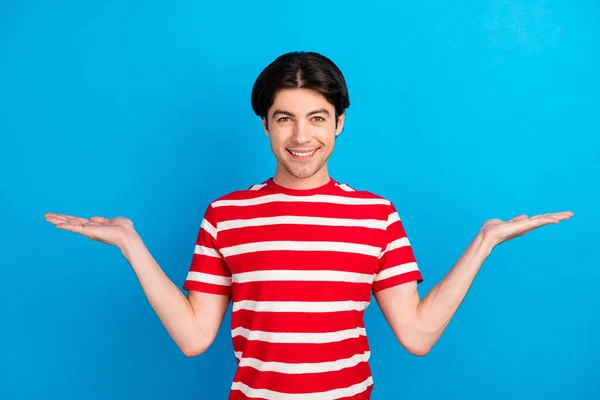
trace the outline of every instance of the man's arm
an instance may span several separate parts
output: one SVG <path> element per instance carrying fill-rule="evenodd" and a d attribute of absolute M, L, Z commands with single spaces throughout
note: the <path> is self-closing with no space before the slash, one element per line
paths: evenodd
<path fill-rule="evenodd" d="M 396 337 L 405 349 L 413 354 L 420 356 L 426 355 L 442 334 L 465 297 L 480 268 L 492 249 L 490 242 L 485 240 L 481 234 L 477 235 L 452 269 L 421 301 L 417 288 L 417 282 L 413 281 L 379 291 L 375 295 L 378 304 Z"/>
<path fill-rule="evenodd" d="M 132 267 L 149 302 L 170 335 L 185 355 L 191 357 L 203 353 L 213 342 L 229 305 L 229 296 L 195 291 L 190 291 L 187 299 L 179 289 L 164 273 L 145 246 L 141 238 L 136 233 L 130 233 L 123 242 L 122 252 Z"/>
<path fill-rule="evenodd" d="M 194 356 L 204 352 L 214 340 L 229 305 L 229 295 L 213 294 L 196 291 L 189 291 L 189 298 L 185 297 L 178 287 L 171 282 L 154 259 L 135 230 L 132 221 L 121 216 L 112 219 L 96 216 L 87 219 L 64 214 L 46 213 L 45 217 L 48 222 L 55 224 L 57 228 L 78 233 L 90 239 L 118 247 L 131 265 L 148 300 L 170 335 L 185 355 Z"/>
<path fill-rule="evenodd" d="M 570 218 L 574 213 L 564 212 L 529 217 L 522 215 L 505 222 L 495 219 L 487 221 L 451 270 L 421 301 L 417 288 L 416 280 L 382 290 L 375 294 L 378 304 L 396 337 L 406 350 L 416 355 L 422 356 L 427 354 L 440 337 L 464 299 L 482 265 L 495 246 L 506 241 L 525 234 L 532 230 L 544 225 L 556 223 Z"/>

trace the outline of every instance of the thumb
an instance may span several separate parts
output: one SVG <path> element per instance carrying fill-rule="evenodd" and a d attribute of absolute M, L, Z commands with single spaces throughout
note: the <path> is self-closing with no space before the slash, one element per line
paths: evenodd
<path fill-rule="evenodd" d="M 528 217 L 527 215 L 520 215 L 518 216 L 517 216 L 509 220 L 511 222 L 517 221 L 525 219 L 529 218 Z"/>

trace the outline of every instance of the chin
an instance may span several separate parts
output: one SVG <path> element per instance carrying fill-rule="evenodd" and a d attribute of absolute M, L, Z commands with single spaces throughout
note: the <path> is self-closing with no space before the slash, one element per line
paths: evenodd
<path fill-rule="evenodd" d="M 282 154 L 278 157 L 279 163 L 289 175 L 297 179 L 305 179 L 310 178 L 318 173 L 325 166 L 327 159 L 320 154 L 318 158 L 306 161 L 300 161 L 289 157 L 285 149 Z"/>
<path fill-rule="evenodd" d="M 323 168 L 324 164 L 318 164 L 308 165 L 302 168 L 295 168 L 287 163 L 286 169 L 289 174 L 298 179 L 306 179 L 311 177 L 319 173 L 319 172 Z"/>
<path fill-rule="evenodd" d="M 316 171 L 287 171 L 294 177 L 298 179 L 306 179 L 311 177 L 315 175 L 318 171 L 319 170 L 314 170 Z"/>

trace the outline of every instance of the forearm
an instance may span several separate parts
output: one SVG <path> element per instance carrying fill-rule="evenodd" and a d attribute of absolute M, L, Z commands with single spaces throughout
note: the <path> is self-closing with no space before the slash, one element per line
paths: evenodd
<path fill-rule="evenodd" d="M 417 307 L 418 330 L 422 336 L 432 347 L 447 326 L 464 299 L 482 265 L 493 249 L 493 244 L 480 233 L 474 239 L 450 271 L 423 299 Z"/>
<path fill-rule="evenodd" d="M 130 264 L 149 302 L 170 335 L 184 353 L 193 353 L 203 346 L 201 332 L 194 315 L 193 309 L 189 301 L 174 283 L 167 277 L 146 247 L 142 240 L 135 232 L 125 239 L 120 247 L 123 254 Z"/>

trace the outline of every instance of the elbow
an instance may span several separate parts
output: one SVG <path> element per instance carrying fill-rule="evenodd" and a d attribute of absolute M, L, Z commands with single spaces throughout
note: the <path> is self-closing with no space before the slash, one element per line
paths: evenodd
<path fill-rule="evenodd" d="M 404 341 L 400 341 L 401 345 L 411 354 L 419 357 L 424 357 L 429 353 L 433 346 L 433 344 L 428 343 L 421 340 L 413 340 L 409 341 L 405 339 Z"/>
<path fill-rule="evenodd" d="M 416 346 L 408 349 L 407 350 L 412 354 L 419 357 L 423 357 L 427 355 L 431 349 L 431 347 L 429 346 Z"/>
<path fill-rule="evenodd" d="M 188 346 L 184 347 L 185 346 L 180 346 L 180 348 L 183 354 L 187 357 L 194 357 L 199 355 L 203 353 L 205 350 L 200 348 Z"/>
<path fill-rule="evenodd" d="M 183 354 L 187 357 L 195 357 L 205 352 L 211 343 L 204 341 L 193 342 L 184 344 L 180 344 L 179 347 Z"/>

